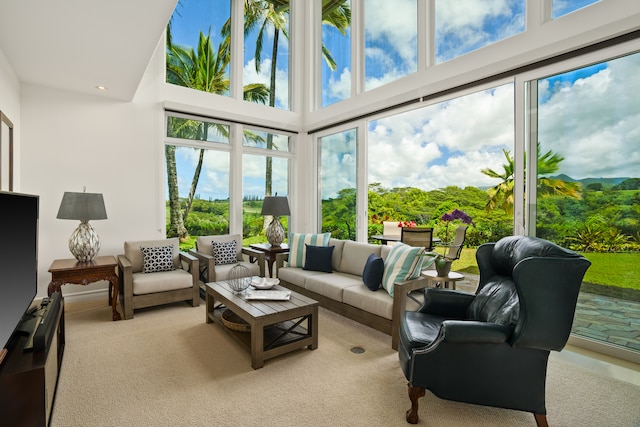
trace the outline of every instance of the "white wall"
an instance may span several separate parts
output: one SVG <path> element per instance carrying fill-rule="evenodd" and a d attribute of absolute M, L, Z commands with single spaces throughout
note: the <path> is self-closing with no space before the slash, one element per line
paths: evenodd
<path fill-rule="evenodd" d="M 18 79 L 2 51 L 0 49 L 0 111 L 7 116 L 14 126 L 14 190 L 19 192 L 20 186 L 20 133 L 21 129 L 20 102 L 20 87 Z M 4 145 L 8 141 L 3 141 Z"/>
<path fill-rule="evenodd" d="M 22 191 L 40 195 L 38 286 L 38 296 L 45 296 L 51 276 L 48 269 L 53 260 L 72 258 L 66 242 L 78 223 L 74 221 L 55 219 L 64 191 L 82 191 L 103 193 L 108 219 L 91 222 L 100 237 L 101 245 L 100 255 L 115 255 L 122 253 L 124 240 L 163 238 L 162 191 L 157 183 L 163 182 L 162 107 L 157 100 L 157 79 L 153 72 L 142 83 L 134 101 L 130 103 L 112 101 L 98 95 L 90 96 L 30 85 L 22 85 L 22 151 L 25 161 L 22 166 Z M 63 294 L 104 290 L 107 282 L 100 282 L 86 287 L 70 285 L 63 286 Z"/>

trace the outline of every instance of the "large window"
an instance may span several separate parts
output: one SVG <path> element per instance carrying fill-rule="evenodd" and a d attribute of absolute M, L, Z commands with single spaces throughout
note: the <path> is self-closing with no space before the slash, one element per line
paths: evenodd
<path fill-rule="evenodd" d="M 538 105 L 537 125 L 538 137 L 535 231 L 537 235 L 583 253 L 592 263 L 585 277 L 572 333 L 587 339 L 605 342 L 640 351 L 640 345 L 633 313 L 640 313 L 640 131 L 640 104 L 636 95 L 640 90 L 640 52 L 636 54 L 539 79 L 536 84 Z M 606 303 L 606 317 L 597 309 Z"/>
<path fill-rule="evenodd" d="M 290 153 L 291 136 L 283 134 L 248 128 L 244 130 L 243 144 L 244 150 L 242 164 L 243 234 L 250 243 L 260 243 L 266 241 L 264 229 L 272 217 L 263 217 L 261 213 L 262 201 L 265 196 L 287 196 L 289 192 L 289 184 L 290 156 L 283 153 Z M 280 218 L 285 230 L 289 230 L 287 217 Z"/>
<path fill-rule="evenodd" d="M 356 240 L 356 189 L 357 163 L 356 159 L 357 143 L 357 133 L 355 129 L 348 130 L 319 138 L 320 156 L 320 188 L 322 232 L 330 232 L 333 238 Z"/>
<path fill-rule="evenodd" d="M 167 26 L 166 79 L 169 83 L 215 94 L 229 96 L 282 109 L 289 109 L 289 57 L 289 2 L 285 0 L 276 2 L 253 0 L 243 2 L 228 0 L 180 0 Z M 244 55 L 239 53 L 240 49 L 233 44 L 233 31 L 232 8 L 243 14 L 244 36 Z M 232 89 L 240 78 L 240 73 L 232 73 L 231 63 L 238 64 L 242 56 L 242 93 L 233 94 Z"/>
<path fill-rule="evenodd" d="M 180 0 L 168 24 L 167 31 L 166 77 L 168 83 L 186 87 L 197 90 L 223 95 L 229 95 L 229 64 L 231 56 L 231 36 L 229 31 L 231 11 L 231 0 Z"/>
<path fill-rule="evenodd" d="M 288 0 L 270 1 L 257 1 L 245 1 L 244 22 L 245 33 L 243 78 L 244 86 L 244 99 L 252 102 L 265 103 L 265 99 L 257 93 L 262 88 L 266 88 L 268 93 L 267 105 L 283 109 L 289 109 L 289 37 L 290 5 Z M 250 95 L 251 91 L 255 92 Z"/>
<path fill-rule="evenodd" d="M 230 166 L 229 145 L 229 125 L 183 117 L 169 115 L 167 119 L 167 138 L 165 148 L 167 231 L 167 236 L 178 236 L 184 239 L 190 236 L 224 234 L 229 232 L 229 170 Z"/>
<path fill-rule="evenodd" d="M 321 68 L 322 78 L 322 107 L 326 106 L 347 98 L 351 97 L 351 13 L 350 0 L 327 2 L 327 7 L 323 5 L 322 18 L 322 64 Z"/>
<path fill-rule="evenodd" d="M 382 233 L 382 221 L 414 221 L 417 225 L 435 227 L 436 237 L 449 242 L 451 230 L 441 216 L 457 208 L 473 218 L 474 224 L 467 232 L 466 245 L 473 246 L 513 234 L 513 214 L 512 196 L 504 191 L 513 181 L 513 176 L 503 174 L 503 165 L 508 162 L 507 153 L 512 153 L 514 146 L 514 91 L 512 83 L 368 122 L 368 183 L 369 236 Z"/>
<path fill-rule="evenodd" d="M 193 247 L 196 236 L 240 233 L 240 222 L 245 243 L 265 242 L 264 227 L 264 217 L 260 215 L 263 200 L 266 195 L 288 196 L 291 153 L 291 135 L 271 132 L 213 120 L 207 120 L 177 113 L 167 113 L 165 147 L 165 182 L 167 236 L 179 236 L 183 241 L 183 248 Z M 235 204 L 233 200 L 242 200 L 242 210 Z M 281 218 L 286 227 L 287 218 Z"/>

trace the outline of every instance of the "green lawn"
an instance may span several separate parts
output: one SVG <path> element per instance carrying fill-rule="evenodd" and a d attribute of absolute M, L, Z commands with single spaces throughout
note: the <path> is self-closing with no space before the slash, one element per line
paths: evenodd
<path fill-rule="evenodd" d="M 596 253 L 590 252 L 582 254 L 592 263 L 585 276 L 582 287 L 582 291 L 610 296 L 635 301 L 640 301 L 640 252 L 618 253 Z M 461 258 L 453 263 L 452 269 L 473 274 L 480 274 L 475 259 L 475 248 L 466 248 L 462 250 Z"/>

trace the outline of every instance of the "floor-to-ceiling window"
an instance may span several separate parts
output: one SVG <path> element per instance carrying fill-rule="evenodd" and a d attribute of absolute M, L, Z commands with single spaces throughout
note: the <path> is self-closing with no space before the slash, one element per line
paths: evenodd
<path fill-rule="evenodd" d="M 466 245 L 472 247 L 513 233 L 513 216 L 512 195 L 507 190 L 513 186 L 513 176 L 503 172 L 514 147 L 514 85 L 508 83 L 386 117 L 369 121 L 367 137 L 368 211 L 369 215 L 368 235 L 381 234 L 383 221 L 413 221 L 419 226 L 434 227 L 436 236 L 444 242 L 451 240 L 453 230 L 451 221 L 443 220 L 443 216 L 457 209 L 470 216 L 473 222 L 467 231 Z"/>
<path fill-rule="evenodd" d="M 356 222 L 357 154 L 357 129 L 350 129 L 319 138 L 319 167 L 320 171 L 319 186 L 321 205 L 320 215 L 322 232 L 331 232 L 333 238 L 356 240 Z"/>
<path fill-rule="evenodd" d="M 165 147 L 165 171 L 166 181 L 165 185 L 167 226 L 167 236 L 179 236 L 184 240 L 200 235 L 208 235 L 225 234 L 229 232 L 230 210 L 229 204 L 230 198 L 230 146 L 229 142 L 230 126 L 220 122 L 198 119 L 183 115 L 167 115 Z"/>
<path fill-rule="evenodd" d="M 538 79 L 531 86 L 537 94 L 537 175 L 534 226 L 537 235 L 583 253 L 593 263 L 585 276 L 572 333 L 578 336 L 634 350 L 640 350 L 640 215 L 640 104 L 636 95 L 640 90 L 640 52 L 615 59 L 586 66 Z"/>
<path fill-rule="evenodd" d="M 266 224 L 272 218 L 261 216 L 262 199 L 266 196 L 289 196 L 289 183 L 291 151 L 291 136 L 279 133 L 245 127 L 243 141 L 242 180 L 243 208 L 243 235 L 248 243 L 261 243 L 265 241 L 264 231 Z M 289 230 L 287 217 L 281 217 L 280 220 L 285 230 Z"/>
<path fill-rule="evenodd" d="M 167 236 L 181 236 L 183 248 L 193 247 L 196 236 L 226 234 L 232 231 L 232 223 L 241 224 L 244 243 L 255 243 L 265 241 L 264 224 L 265 218 L 260 214 L 264 196 L 272 195 L 287 196 L 289 191 L 290 162 L 292 157 L 292 134 L 270 131 L 210 119 L 204 119 L 180 113 L 168 113 L 165 143 L 165 185 L 167 228 Z M 232 201 L 242 199 L 242 209 Z M 287 218 L 281 218 L 282 224 L 287 225 Z M 234 231 L 239 233 L 239 226 L 235 226 Z"/>

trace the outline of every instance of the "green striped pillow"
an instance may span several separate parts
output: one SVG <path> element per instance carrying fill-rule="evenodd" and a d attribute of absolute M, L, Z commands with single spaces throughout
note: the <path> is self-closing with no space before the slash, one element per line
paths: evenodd
<path fill-rule="evenodd" d="M 289 239 L 289 249 L 290 247 L 288 262 L 288 267 L 294 267 L 303 268 L 305 264 L 306 254 L 306 244 L 314 246 L 327 246 L 330 238 L 331 233 L 313 234 L 306 234 L 294 233 Z"/>
<path fill-rule="evenodd" d="M 394 283 L 417 278 L 420 274 L 422 268 L 426 258 L 430 257 L 419 256 L 425 252 L 425 247 L 415 247 L 400 243 L 396 243 L 391 249 L 385 261 L 384 272 L 382 282 L 382 286 L 392 297 L 394 294 Z"/>

